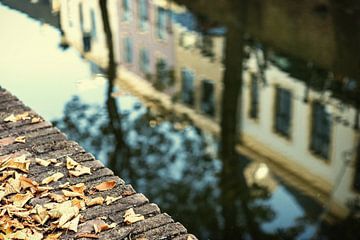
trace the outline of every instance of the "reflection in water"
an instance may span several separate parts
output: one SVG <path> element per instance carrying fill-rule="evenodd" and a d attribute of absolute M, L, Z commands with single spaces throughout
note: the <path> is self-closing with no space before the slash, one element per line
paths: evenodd
<path fill-rule="evenodd" d="M 216 2 L 217 9 L 207 1 L 171 1 L 159 0 L 129 1 L 125 0 L 97 1 L 58 1 L 63 46 L 68 44 L 79 51 L 91 64 L 96 79 L 108 78 L 104 89 L 105 99 L 97 97 L 88 101 L 83 92 L 64 103 L 64 116 L 57 116 L 55 124 L 134 186 L 138 191 L 143 192 L 201 239 L 339 239 L 357 239 L 359 226 L 360 153 L 359 132 L 359 55 L 353 56 L 359 49 L 359 4 L 355 1 L 304 1 L 303 5 L 282 0 L 263 3 L 244 0 Z M 299 17 L 297 21 L 288 17 L 293 15 Z M 348 27 L 351 22 L 355 26 L 351 31 Z M 320 50 L 315 49 L 322 43 Z"/>

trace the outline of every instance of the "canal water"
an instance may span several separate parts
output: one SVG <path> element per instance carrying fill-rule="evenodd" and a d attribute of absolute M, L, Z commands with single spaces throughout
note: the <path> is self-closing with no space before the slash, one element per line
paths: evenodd
<path fill-rule="evenodd" d="M 360 154 L 359 145 L 359 41 L 360 27 L 359 4 L 353 3 L 335 4 L 331 1 L 305 2 L 298 5 L 285 0 L 254 4 L 243 1 L 230 1 L 218 4 L 218 9 L 189 1 L 178 1 L 188 6 L 166 1 L 110 1 L 106 16 L 98 1 L 60 1 L 61 5 L 52 9 L 48 1 L 0 1 L 0 85 L 14 94 L 94 155 L 118 175 L 148 197 L 200 239 L 340 239 L 359 239 Z M 346 28 L 348 21 L 353 23 L 351 31 Z"/>

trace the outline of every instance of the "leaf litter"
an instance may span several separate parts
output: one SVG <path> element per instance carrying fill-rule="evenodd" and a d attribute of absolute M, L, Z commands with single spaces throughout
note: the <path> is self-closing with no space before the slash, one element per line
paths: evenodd
<path fill-rule="evenodd" d="M 84 237 L 96 239 L 99 238 L 97 234 L 115 227 L 116 223 L 107 224 L 102 218 L 90 221 L 90 231 L 84 232 L 79 232 L 79 228 L 82 217 L 80 212 L 88 207 L 105 204 L 109 205 L 123 196 L 107 196 L 105 200 L 102 196 L 94 197 L 86 196 L 92 192 L 88 191 L 84 183 L 79 183 L 73 186 L 68 182 L 63 183 L 58 186 L 62 189 L 52 192 L 48 192 L 54 188 L 48 185 L 48 184 L 57 182 L 65 177 L 64 173 L 56 172 L 42 179 L 40 184 L 27 176 L 30 166 L 30 161 L 25 154 L 17 157 L 8 157 L 0 160 L 0 239 L 49 240 L 58 240 L 67 231 L 71 231 L 77 233 L 76 238 Z M 70 176 L 77 177 L 86 174 L 91 174 L 90 168 L 83 166 L 68 156 L 66 159 L 66 167 Z M 96 191 L 106 191 L 116 187 L 116 181 L 105 181 L 95 186 Z M 136 222 L 145 219 L 142 215 L 129 212 L 130 208 L 124 217 L 127 224 Z M 44 159 L 36 158 L 31 160 L 40 166 L 47 167 L 51 164 L 55 165 L 59 163 L 56 159 Z M 6 119 L 11 122 L 13 121 L 28 120 L 28 115 L 25 114 L 20 116 L 13 116 Z M 47 198 L 50 200 L 40 204 L 37 199 L 33 205 L 32 199 Z"/>

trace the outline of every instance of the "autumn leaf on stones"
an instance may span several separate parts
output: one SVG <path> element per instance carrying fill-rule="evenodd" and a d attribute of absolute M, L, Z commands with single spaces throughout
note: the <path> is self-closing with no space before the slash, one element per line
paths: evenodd
<path fill-rule="evenodd" d="M 95 189 L 99 191 L 104 191 L 109 190 L 115 187 L 116 185 L 116 181 L 114 180 L 108 180 L 110 181 L 106 181 L 99 184 L 95 186 Z"/>

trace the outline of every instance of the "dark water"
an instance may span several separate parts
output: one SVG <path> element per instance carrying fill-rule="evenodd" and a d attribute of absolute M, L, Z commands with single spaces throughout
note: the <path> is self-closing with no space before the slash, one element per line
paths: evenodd
<path fill-rule="evenodd" d="M 260 1 L 178 1 L 179 5 L 174 2 L 160 1 L 108 1 L 108 9 L 96 1 L 61 1 L 60 12 L 51 13 L 51 7 L 47 1 L 3 1 L 0 7 L 0 85 L 8 89 L 102 161 L 116 173 L 157 204 L 201 239 L 359 239 L 359 228 L 360 153 L 359 136 L 360 6 L 358 1 L 304 1 L 298 4 L 288 0 Z"/>

